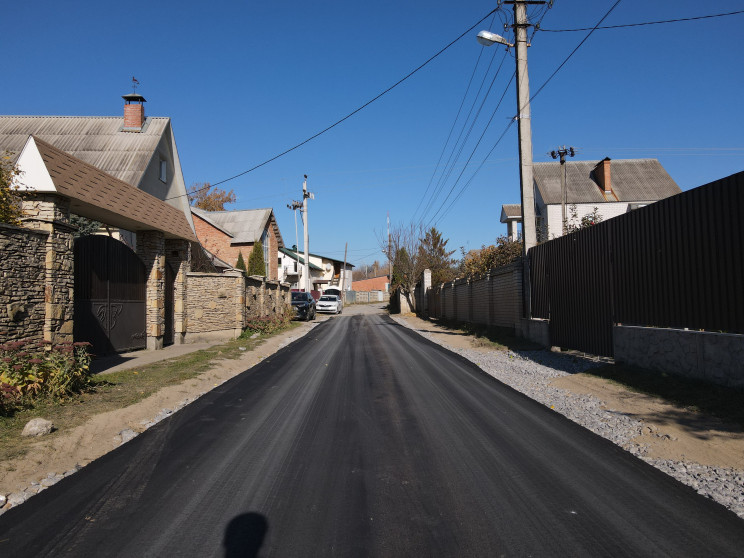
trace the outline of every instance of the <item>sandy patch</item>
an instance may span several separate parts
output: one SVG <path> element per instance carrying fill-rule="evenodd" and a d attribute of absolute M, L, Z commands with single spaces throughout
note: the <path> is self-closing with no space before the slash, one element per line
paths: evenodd
<path fill-rule="evenodd" d="M 578 374 L 554 379 L 551 385 L 571 392 L 592 395 L 603 401 L 603 408 L 625 414 L 644 423 L 643 433 L 634 440 L 637 444 L 648 447 L 647 456 L 651 458 L 687 461 L 710 466 L 744 469 L 744 433 L 740 427 L 726 424 L 715 418 L 672 405 L 660 399 L 630 391 L 607 380 L 584 374 Z"/>

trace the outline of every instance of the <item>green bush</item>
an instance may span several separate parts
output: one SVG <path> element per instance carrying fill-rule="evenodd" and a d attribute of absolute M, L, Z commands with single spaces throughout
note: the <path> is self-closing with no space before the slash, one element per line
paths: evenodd
<path fill-rule="evenodd" d="M 55 344 L 45 341 L 20 340 L 8 342 L 0 345 L 0 410 L 3 414 L 21 403 L 30 402 L 41 397 L 50 397 L 57 400 L 64 399 L 88 387 L 91 382 L 89 343 L 71 343 Z"/>

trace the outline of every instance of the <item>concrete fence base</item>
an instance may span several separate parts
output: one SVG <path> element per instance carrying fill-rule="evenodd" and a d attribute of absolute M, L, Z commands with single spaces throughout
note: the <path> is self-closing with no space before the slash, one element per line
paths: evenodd
<path fill-rule="evenodd" d="M 687 377 L 703 380 L 721 385 L 740 388 L 744 387 L 744 335 L 672 329 L 629 326 L 615 326 L 613 330 L 613 338 L 615 361 Z"/>

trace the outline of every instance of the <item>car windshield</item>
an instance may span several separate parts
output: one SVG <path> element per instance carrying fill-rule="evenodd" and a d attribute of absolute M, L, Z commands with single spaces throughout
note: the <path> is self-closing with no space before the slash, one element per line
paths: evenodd
<path fill-rule="evenodd" d="M 306 299 L 305 294 L 306 293 L 300 292 L 292 292 L 292 301 L 301 301 Z"/>
<path fill-rule="evenodd" d="M 322 301 L 330 302 L 334 302 L 336 301 L 336 297 L 334 296 L 327 295 L 325 296 L 321 296 L 319 300 Z"/>

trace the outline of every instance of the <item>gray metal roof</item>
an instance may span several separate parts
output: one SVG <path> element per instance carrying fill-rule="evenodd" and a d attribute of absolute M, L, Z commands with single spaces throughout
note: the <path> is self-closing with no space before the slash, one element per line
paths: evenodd
<path fill-rule="evenodd" d="M 271 208 L 248 210 L 216 211 L 207 211 L 192 207 L 191 209 L 193 213 L 232 237 L 231 244 L 244 243 L 254 243 L 260 240 L 263 232 L 270 220 L 278 240 L 278 245 L 283 248 L 283 242 Z"/>
<path fill-rule="evenodd" d="M 29 135 L 33 135 L 78 159 L 95 167 L 116 178 L 137 187 L 170 121 L 168 117 L 147 117 L 141 132 L 123 132 L 123 117 L 75 117 L 53 116 L 0 116 L 0 152 L 9 151 L 17 154 L 23 147 Z"/>
<path fill-rule="evenodd" d="M 610 161 L 611 188 L 614 194 L 605 197 L 592 172 L 600 161 L 566 161 L 567 202 L 570 204 L 615 202 L 654 201 L 678 194 L 682 191 L 661 165 L 657 159 L 615 159 Z M 534 163 L 533 167 L 535 184 L 545 204 L 561 204 L 561 183 L 560 174 L 561 170 L 559 162 Z"/>
<path fill-rule="evenodd" d="M 502 211 L 501 215 L 500 222 L 505 223 L 510 220 L 521 220 L 522 215 L 521 212 L 521 204 L 503 204 L 502 207 Z"/>

